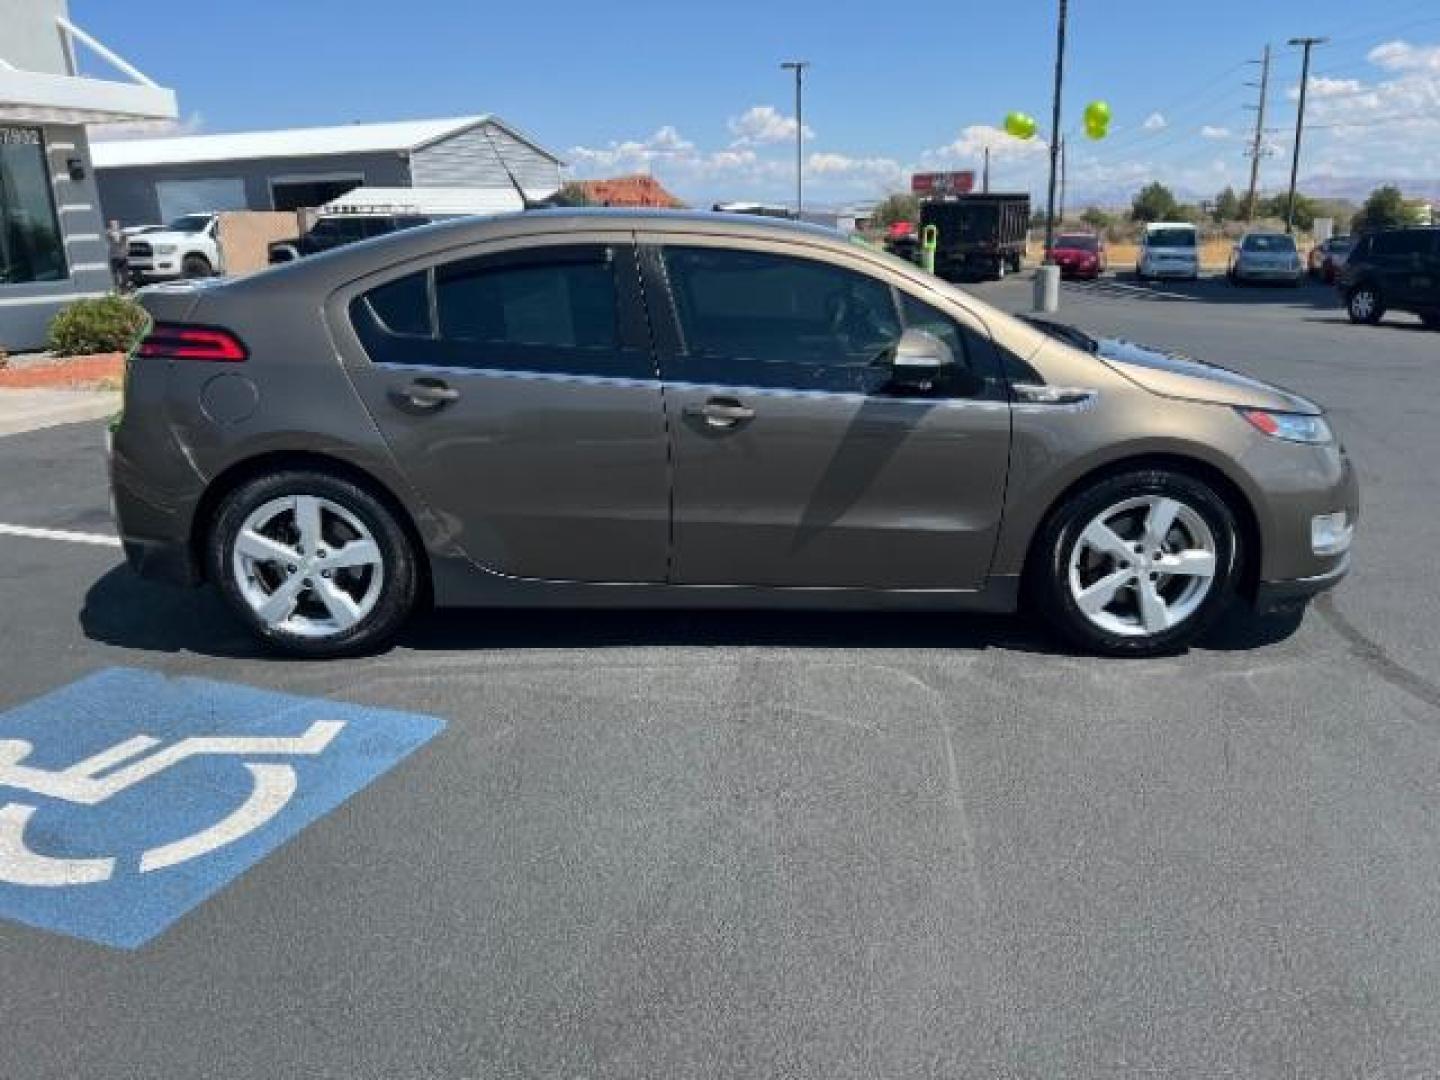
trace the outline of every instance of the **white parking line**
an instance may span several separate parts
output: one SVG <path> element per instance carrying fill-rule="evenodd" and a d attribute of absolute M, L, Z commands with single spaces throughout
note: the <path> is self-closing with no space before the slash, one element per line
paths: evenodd
<path fill-rule="evenodd" d="M 0 523 L 0 536 L 6 535 L 39 540 L 54 540 L 64 542 L 114 547 L 121 547 L 121 541 L 117 536 L 105 534 L 41 528 Z"/>

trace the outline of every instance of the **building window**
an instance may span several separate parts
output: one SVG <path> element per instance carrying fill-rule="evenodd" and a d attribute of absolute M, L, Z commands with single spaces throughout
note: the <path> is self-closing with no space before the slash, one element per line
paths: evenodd
<path fill-rule="evenodd" d="M 62 236 L 55 208 L 43 142 L 39 129 L 0 126 L 0 284 L 58 281 L 68 277 Z"/>

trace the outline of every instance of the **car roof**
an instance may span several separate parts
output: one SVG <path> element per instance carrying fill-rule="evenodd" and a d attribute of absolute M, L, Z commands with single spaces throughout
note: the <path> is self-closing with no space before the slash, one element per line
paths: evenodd
<path fill-rule="evenodd" d="M 1181 228 L 1194 229 L 1197 227 L 1191 222 L 1184 222 L 1174 221 L 1172 222 L 1162 221 L 1146 223 L 1146 232 L 1162 229 L 1170 229 Z"/>

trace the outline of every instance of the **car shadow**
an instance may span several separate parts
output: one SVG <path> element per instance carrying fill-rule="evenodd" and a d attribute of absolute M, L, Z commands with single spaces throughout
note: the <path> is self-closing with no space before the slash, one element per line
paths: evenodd
<path fill-rule="evenodd" d="M 1196 281 L 1172 280 L 1141 280 L 1131 271 L 1122 271 L 1099 279 L 1096 283 L 1076 282 L 1075 286 L 1103 292 L 1107 284 L 1120 285 L 1131 298 L 1164 302 L 1196 301 L 1226 305 L 1299 307 L 1322 310 L 1341 310 L 1341 304 L 1334 287 L 1307 278 L 1298 286 L 1265 282 L 1248 284 L 1232 285 L 1224 275 L 1202 277 Z"/>
<path fill-rule="evenodd" d="M 1003 650 L 1039 656 L 1076 656 L 1037 617 L 1027 614 L 1006 615 L 954 612 L 805 612 L 768 610 L 450 609 L 420 613 L 404 630 L 395 644 L 418 651 L 461 651 L 663 647 L 759 646 L 808 648 Z M 214 588 L 187 589 L 147 582 L 122 565 L 107 572 L 88 589 L 79 618 L 84 635 L 95 642 L 135 650 L 169 653 L 186 652 L 223 659 L 288 659 L 262 645 L 233 617 Z M 1275 644 L 1291 636 L 1299 626 L 1302 612 L 1258 617 L 1237 604 L 1193 648 L 1199 651 L 1245 651 Z"/>

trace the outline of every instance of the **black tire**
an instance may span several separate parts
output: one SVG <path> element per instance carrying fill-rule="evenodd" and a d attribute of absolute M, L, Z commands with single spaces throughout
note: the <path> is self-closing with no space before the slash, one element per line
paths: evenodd
<path fill-rule="evenodd" d="M 191 279 L 213 276 L 213 269 L 211 263 L 203 255 L 191 254 L 186 256 L 182 259 L 181 274 L 183 278 Z"/>
<path fill-rule="evenodd" d="M 409 538 L 391 510 L 368 490 L 346 479 L 310 469 L 291 469 L 249 480 L 228 494 L 220 504 L 205 552 L 207 572 L 237 616 L 265 643 L 285 653 L 314 658 L 340 656 L 373 651 L 388 643 L 408 619 L 415 606 L 419 590 L 417 555 Z M 236 538 L 247 517 L 263 504 L 286 496 L 311 495 L 329 500 L 353 515 L 368 529 L 380 552 L 383 572 L 379 595 L 370 611 L 354 625 L 341 632 L 321 637 L 304 636 L 266 623 L 245 599 L 231 569 Z"/>
<path fill-rule="evenodd" d="M 1352 323 L 1368 325 L 1378 324 L 1384 316 L 1385 310 L 1382 297 L 1377 287 L 1369 282 L 1361 282 L 1350 289 L 1346 296 L 1347 315 Z M 1363 298 L 1368 295 L 1370 299 L 1369 304 L 1365 304 Z"/>
<path fill-rule="evenodd" d="M 1440 330 L 1440 312 L 1429 312 L 1423 313 L 1419 316 L 1424 327 L 1431 330 Z"/>
<path fill-rule="evenodd" d="M 1074 493 L 1052 512 L 1037 536 L 1026 580 L 1029 601 L 1039 618 L 1070 643 L 1086 651 L 1107 656 L 1140 657 L 1170 654 L 1184 649 L 1209 628 L 1230 603 L 1238 577 L 1242 554 L 1236 517 L 1224 500 L 1207 484 L 1187 474 L 1165 470 L 1148 470 L 1112 475 Z M 1209 528 L 1215 544 L 1215 568 L 1209 592 L 1189 615 L 1162 632 L 1134 636 L 1108 631 L 1090 620 L 1080 609 L 1070 588 L 1070 558 L 1082 532 L 1098 515 L 1128 499 L 1157 495 L 1173 498 L 1193 510 Z"/>

